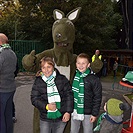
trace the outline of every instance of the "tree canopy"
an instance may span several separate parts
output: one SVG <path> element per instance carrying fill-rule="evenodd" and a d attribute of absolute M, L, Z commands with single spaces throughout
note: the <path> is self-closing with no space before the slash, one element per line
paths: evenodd
<path fill-rule="evenodd" d="M 0 31 L 3 32 L 8 35 L 10 39 L 25 40 L 37 40 L 41 41 L 46 45 L 46 49 L 51 48 L 53 47 L 52 32 L 52 26 L 54 21 L 53 16 L 53 9 L 57 9 L 61 10 L 66 14 L 73 9 L 77 7 L 82 7 L 81 13 L 79 17 L 79 18 L 75 24 L 76 32 L 76 37 L 74 45 L 74 53 L 79 53 L 83 52 L 88 53 L 94 52 L 95 49 L 117 49 L 116 40 L 117 32 L 121 27 L 123 22 L 122 17 L 118 11 L 117 8 L 117 3 L 115 2 L 111 2 L 111 0 L 33 0 L 28 0 L 30 1 L 25 0 L 13 1 L 15 0 L 10 0 L 10 5 L 9 2 L 6 6 L 2 6 L 8 1 L 4 0 L 0 1 Z"/>

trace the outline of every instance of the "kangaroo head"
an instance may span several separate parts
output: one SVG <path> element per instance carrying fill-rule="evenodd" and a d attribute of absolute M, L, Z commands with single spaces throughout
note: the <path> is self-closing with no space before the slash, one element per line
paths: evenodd
<path fill-rule="evenodd" d="M 79 15 L 81 8 L 82 7 L 78 7 L 67 14 L 65 18 L 65 14 L 61 11 L 57 9 L 56 8 L 53 12 L 54 18 L 56 20 L 53 25 L 52 29 L 52 33 L 54 44 L 54 49 L 63 50 L 67 50 L 72 51 L 73 49 L 73 43 L 75 39 L 75 28 L 73 23 L 76 21 Z"/>

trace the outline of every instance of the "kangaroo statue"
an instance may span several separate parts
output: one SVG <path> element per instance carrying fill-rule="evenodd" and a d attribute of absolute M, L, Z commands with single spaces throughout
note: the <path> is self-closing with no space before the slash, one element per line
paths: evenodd
<path fill-rule="evenodd" d="M 40 64 L 39 63 L 42 58 L 42 57 L 47 56 L 52 57 L 54 60 L 56 65 L 55 67 L 63 74 L 71 81 L 72 81 L 75 71 L 76 67 L 75 64 L 77 55 L 75 54 L 73 54 L 73 45 L 75 38 L 75 30 L 74 21 L 75 23 L 78 18 L 81 10 L 81 7 L 79 7 L 71 11 L 65 16 L 65 14 L 61 11 L 57 9 L 56 8 L 53 12 L 53 14 L 55 21 L 53 24 L 52 29 L 52 34 L 54 45 L 55 46 L 51 49 L 46 50 L 38 54 L 35 54 L 35 50 L 31 51 L 31 53 L 24 56 L 22 60 L 22 63 L 25 70 L 33 72 L 37 72 L 40 68 Z M 33 129 L 33 133 L 40 133 L 39 124 L 39 112 L 35 107 L 34 110 Z"/>
<path fill-rule="evenodd" d="M 75 38 L 75 27 L 73 23 L 77 20 L 81 9 L 81 7 L 78 7 L 67 14 L 65 18 L 65 14 L 61 11 L 57 9 L 56 8 L 53 12 L 53 14 L 55 21 L 52 28 L 52 34 L 54 45 L 55 46 L 51 49 L 46 50 L 41 53 L 35 55 L 35 50 L 31 51 L 31 53 L 24 56 L 22 60 L 22 63 L 25 70 L 33 72 L 37 72 L 40 68 L 39 63 L 42 57 L 47 56 L 49 56 L 53 58 L 55 62 L 57 67 L 59 67 L 61 66 L 65 68 L 68 67 L 70 67 L 69 73 L 71 73 L 70 78 L 68 75 L 67 77 L 71 80 L 73 76 L 74 72 L 73 69 L 75 69 L 75 62 L 76 56 L 77 55 L 73 54 L 73 45 Z M 64 68 L 59 68 L 62 69 Z"/>

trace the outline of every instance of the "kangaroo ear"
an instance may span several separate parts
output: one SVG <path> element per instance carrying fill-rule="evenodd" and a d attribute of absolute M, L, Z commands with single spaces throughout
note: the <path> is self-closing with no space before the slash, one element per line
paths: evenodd
<path fill-rule="evenodd" d="M 76 8 L 69 12 L 69 13 L 65 16 L 74 23 L 74 21 L 75 23 L 78 18 L 81 10 L 81 7 L 77 7 L 79 8 Z"/>
<path fill-rule="evenodd" d="M 53 12 L 53 15 L 55 20 L 58 20 L 62 19 L 65 15 L 63 12 L 57 9 L 56 8 Z"/>

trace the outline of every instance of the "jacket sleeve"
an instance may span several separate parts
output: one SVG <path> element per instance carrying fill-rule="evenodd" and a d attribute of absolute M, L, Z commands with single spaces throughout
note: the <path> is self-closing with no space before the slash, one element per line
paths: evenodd
<path fill-rule="evenodd" d="M 42 111 L 47 112 L 46 108 L 47 102 L 48 101 L 42 101 L 41 99 L 41 95 L 38 89 L 39 88 L 37 84 L 36 85 L 37 80 L 36 78 L 32 87 L 31 95 L 31 99 L 32 105 L 39 109 L 40 111 L 44 110 Z"/>
<path fill-rule="evenodd" d="M 0 52 L 0 71 L 3 71 L 1 70 L 2 68 L 2 67 L 4 60 Z"/>
<path fill-rule="evenodd" d="M 100 78 L 96 78 L 94 79 L 92 85 L 93 83 L 93 95 L 94 93 L 93 100 L 93 105 L 92 114 L 93 116 L 97 116 L 99 113 L 102 99 L 102 85 L 99 79 Z"/>

